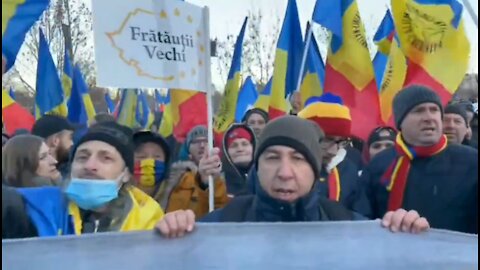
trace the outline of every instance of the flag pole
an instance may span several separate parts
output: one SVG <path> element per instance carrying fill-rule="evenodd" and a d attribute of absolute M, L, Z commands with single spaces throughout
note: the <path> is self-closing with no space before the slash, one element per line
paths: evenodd
<path fill-rule="evenodd" d="M 478 30 L 478 16 L 475 12 L 470 3 L 469 0 L 462 0 L 463 4 L 466 8 L 477 28 Z"/>
<path fill-rule="evenodd" d="M 313 25 L 309 22 L 306 24 L 309 25 L 309 29 L 308 30 L 305 44 L 303 52 L 302 60 L 298 77 L 296 91 L 300 91 L 303 75 L 307 58 L 309 46 L 310 46 L 311 40 L 313 33 L 312 27 Z"/>
<path fill-rule="evenodd" d="M 214 145 L 213 142 L 213 109 L 212 94 L 211 71 L 210 46 L 206 46 L 205 54 L 206 74 L 206 81 L 207 87 L 206 91 L 207 97 L 207 108 L 208 138 L 208 151 L 212 151 Z M 212 212 L 214 209 L 214 180 L 211 174 L 208 178 L 209 200 L 209 212 Z M 210 34 L 209 29 L 209 8 L 204 6 L 203 13 L 204 17 L 205 37 L 209 41 Z"/>

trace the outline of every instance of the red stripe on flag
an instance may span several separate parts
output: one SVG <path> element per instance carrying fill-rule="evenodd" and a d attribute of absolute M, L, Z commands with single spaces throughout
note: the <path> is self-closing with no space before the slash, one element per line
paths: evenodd
<path fill-rule="evenodd" d="M 452 97 L 452 93 L 450 93 L 447 89 L 431 76 L 420 66 L 409 60 L 407 73 L 405 83 L 404 85 L 407 86 L 416 84 L 419 85 L 423 85 L 433 89 L 440 97 L 444 106 L 450 101 Z"/>
<path fill-rule="evenodd" d="M 17 103 L 14 103 L 2 109 L 2 113 L 3 123 L 7 134 L 11 135 L 18 129 L 25 129 L 31 131 L 32 128 L 35 122 L 35 119 L 31 113 Z"/>
<path fill-rule="evenodd" d="M 284 116 L 287 114 L 284 111 L 276 109 L 277 108 L 269 107 L 269 112 L 268 112 L 270 120 L 272 120 L 279 117 Z"/>
<path fill-rule="evenodd" d="M 196 126 L 201 125 L 207 126 L 207 109 L 206 98 L 205 93 L 199 92 L 187 100 L 180 104 L 178 108 L 179 114 L 179 121 L 174 127 L 174 135 L 177 141 L 184 142 L 189 131 Z"/>
<path fill-rule="evenodd" d="M 369 133 L 377 127 L 383 124 L 381 117 L 378 92 L 374 78 L 363 91 L 358 91 L 343 75 L 327 64 L 326 67 L 325 92 L 334 94 L 340 96 L 343 100 L 346 106 L 348 106 L 350 110 L 352 118 L 352 135 L 364 140 L 368 140 Z"/>

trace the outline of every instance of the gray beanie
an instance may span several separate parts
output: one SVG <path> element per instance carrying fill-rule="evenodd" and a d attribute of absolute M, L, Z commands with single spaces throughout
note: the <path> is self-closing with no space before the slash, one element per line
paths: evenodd
<path fill-rule="evenodd" d="M 466 107 L 461 105 L 463 104 L 449 104 L 445 109 L 445 114 L 456 114 L 462 117 L 464 120 L 467 127 L 469 126 L 468 118 L 466 109 L 464 108 Z"/>
<path fill-rule="evenodd" d="M 198 125 L 200 126 L 195 126 L 188 134 L 186 139 L 186 143 L 187 149 L 189 148 L 192 141 L 200 137 L 208 137 L 208 131 L 206 127 L 202 125 Z"/>
<path fill-rule="evenodd" d="M 393 111 L 395 122 L 397 129 L 401 130 L 401 125 L 404 119 L 409 112 L 416 106 L 425 103 L 433 103 L 439 106 L 439 107 L 442 112 L 442 118 L 443 116 L 443 108 L 441 100 L 439 96 L 432 90 L 424 86 L 417 85 L 413 85 L 405 88 L 396 94 L 393 101 Z"/>
<path fill-rule="evenodd" d="M 285 116 L 276 119 L 268 123 L 260 136 L 257 150 L 255 154 L 255 161 L 258 168 L 258 161 L 260 156 L 268 147 L 278 145 L 291 147 L 303 155 L 311 166 L 316 178 L 320 177 L 323 152 L 320 147 L 320 142 L 324 139 L 325 135 L 318 125 L 311 121 L 299 118 L 295 116 Z"/>

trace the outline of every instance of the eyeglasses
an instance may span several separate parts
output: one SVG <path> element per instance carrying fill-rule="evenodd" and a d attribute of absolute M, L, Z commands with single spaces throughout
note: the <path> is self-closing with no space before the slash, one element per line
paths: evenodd
<path fill-rule="evenodd" d="M 324 149 L 329 149 L 335 145 L 338 147 L 347 142 L 347 140 L 343 139 L 338 139 L 336 140 L 328 138 L 326 138 L 320 142 L 320 147 Z"/>
<path fill-rule="evenodd" d="M 199 140 L 194 140 L 190 143 L 193 145 L 198 145 L 204 143 L 202 144 L 207 144 L 208 142 L 208 140 L 206 139 L 197 139 Z"/>

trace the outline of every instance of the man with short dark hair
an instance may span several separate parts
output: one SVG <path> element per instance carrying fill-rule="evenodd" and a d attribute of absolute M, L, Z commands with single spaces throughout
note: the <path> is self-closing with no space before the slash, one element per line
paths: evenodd
<path fill-rule="evenodd" d="M 73 145 L 73 141 L 74 127 L 66 118 L 55 115 L 45 115 L 36 121 L 32 129 L 32 134 L 44 138 L 46 143 L 49 147 L 54 158 L 58 161 L 57 168 L 64 178 L 69 174 L 69 162 L 70 150 Z"/>
<path fill-rule="evenodd" d="M 393 101 L 393 112 L 396 125 L 400 132 L 397 136 L 395 147 L 384 151 L 374 158 L 363 172 L 362 177 L 363 183 L 367 185 L 367 195 L 370 200 L 371 212 L 365 214 L 372 218 L 382 217 L 387 211 L 394 211 L 400 208 L 408 210 L 415 210 L 429 221 L 432 227 L 469 233 L 478 233 L 478 152 L 472 148 L 457 144 L 448 144 L 442 128 L 443 109 L 440 97 L 429 88 L 414 85 L 401 90 L 395 97 Z"/>

